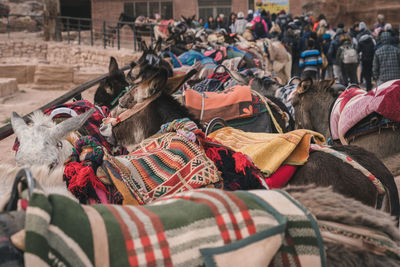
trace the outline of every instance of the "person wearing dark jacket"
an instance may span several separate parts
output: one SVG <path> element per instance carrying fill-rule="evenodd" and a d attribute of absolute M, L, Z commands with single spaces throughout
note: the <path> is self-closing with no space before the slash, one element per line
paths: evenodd
<path fill-rule="evenodd" d="M 364 30 L 364 34 L 359 37 L 358 41 L 358 45 L 357 52 L 361 54 L 361 79 L 365 79 L 366 85 L 366 90 L 369 91 L 372 89 L 372 85 L 371 81 L 372 77 L 372 68 L 374 53 L 375 42 L 372 36 L 365 31 Z"/>
<path fill-rule="evenodd" d="M 329 48 L 327 56 L 330 61 L 332 62 L 333 68 L 333 73 L 335 78 L 340 80 L 339 81 L 343 84 L 344 84 L 344 79 L 343 81 L 342 73 L 340 67 L 340 62 L 337 62 L 336 57 L 338 49 L 340 45 L 339 40 L 341 35 L 345 34 L 346 33 L 343 28 L 344 28 L 344 24 L 340 23 L 336 32 L 335 36 L 334 36 Z"/>
<path fill-rule="evenodd" d="M 396 47 L 391 43 L 392 39 L 390 32 L 383 32 L 380 38 L 382 45 L 375 53 L 373 61 L 373 75 L 376 80 L 378 85 L 379 85 L 387 81 L 396 79 L 400 79 L 400 48 Z"/>
<path fill-rule="evenodd" d="M 340 64 L 343 80 L 342 84 L 346 86 L 350 84 L 358 84 L 357 74 L 358 60 L 357 52 L 354 49 L 351 36 L 348 34 L 344 34 L 340 36 L 339 41 L 340 45 L 337 51 L 336 62 Z M 345 50 L 351 50 L 353 57 L 347 56 Z M 350 58 L 355 59 L 350 62 L 347 62 Z"/>

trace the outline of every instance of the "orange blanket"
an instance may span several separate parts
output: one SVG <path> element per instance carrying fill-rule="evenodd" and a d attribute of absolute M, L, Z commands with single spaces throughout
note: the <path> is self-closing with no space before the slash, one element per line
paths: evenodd
<path fill-rule="evenodd" d="M 250 86 L 235 86 L 231 88 L 220 92 L 210 92 L 200 93 L 191 89 L 185 91 L 185 102 L 186 106 L 193 115 L 202 122 L 209 122 L 212 118 L 220 117 L 226 120 L 230 120 L 245 117 L 249 117 L 253 115 L 252 98 Z"/>

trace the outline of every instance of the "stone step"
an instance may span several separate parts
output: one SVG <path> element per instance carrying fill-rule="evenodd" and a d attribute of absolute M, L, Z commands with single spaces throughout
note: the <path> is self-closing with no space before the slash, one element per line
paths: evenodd
<path fill-rule="evenodd" d="M 18 91 L 17 79 L 15 78 L 0 78 L 0 97 L 2 97 L 14 94 L 15 93 Z"/>

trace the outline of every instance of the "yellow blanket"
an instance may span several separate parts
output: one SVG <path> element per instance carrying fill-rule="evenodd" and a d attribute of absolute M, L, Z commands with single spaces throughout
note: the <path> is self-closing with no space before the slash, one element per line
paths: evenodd
<path fill-rule="evenodd" d="M 325 142 L 324 137 L 319 133 L 309 130 L 302 129 L 293 131 L 283 134 L 253 133 L 243 131 L 229 127 L 225 127 L 210 134 L 209 136 L 238 152 L 241 152 L 249 156 L 256 165 L 259 168 L 268 176 L 275 172 L 282 164 L 295 165 L 303 165 L 308 159 L 311 140 L 318 144 L 321 144 Z"/>

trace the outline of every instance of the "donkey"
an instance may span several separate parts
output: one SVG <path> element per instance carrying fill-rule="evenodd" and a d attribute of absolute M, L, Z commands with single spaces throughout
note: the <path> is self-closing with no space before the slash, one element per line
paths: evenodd
<path fill-rule="evenodd" d="M 309 211 L 310 217 L 315 215 L 315 222 L 321 236 L 323 246 L 321 250 L 325 252 L 326 266 L 342 267 L 365 266 L 400 266 L 399 251 L 400 234 L 394 225 L 393 220 L 388 214 L 375 210 L 354 200 L 333 192 L 330 188 L 308 187 L 289 187 L 285 189 L 292 199 L 293 203 L 289 202 L 291 206 L 300 204 Z M 0 213 L 0 235 L 4 249 L 0 250 L 0 263 L 7 265 L 11 263 L 15 266 L 23 266 L 24 250 L 15 249 L 25 242 L 25 236 L 16 234 L 25 229 L 26 211 L 13 211 Z M 256 214 L 259 219 L 271 220 L 271 214 L 264 213 L 253 213 L 249 216 L 249 220 L 255 220 L 252 215 Z M 176 214 L 166 211 L 163 218 L 168 221 L 173 221 Z M 266 196 L 267 192 L 257 192 L 259 203 L 263 203 L 262 197 Z M 144 205 L 140 211 L 144 211 L 149 208 L 156 217 L 157 210 Z M 198 234 L 198 231 L 186 231 L 186 235 L 191 240 L 193 234 Z M 261 251 L 254 256 L 264 258 L 265 251 Z M 232 256 L 237 257 L 234 249 L 228 251 Z M 206 238 L 202 235 L 197 235 L 199 242 Z M 292 266 L 289 262 L 282 261 L 283 266 Z M 295 244 L 301 238 L 294 238 L 290 240 Z M 132 214 L 136 214 L 137 210 L 132 207 Z M 172 242 L 168 245 L 172 247 L 178 245 Z M 198 190 L 197 195 L 207 191 Z M 114 257 L 104 258 L 111 261 Z M 141 217 L 137 221 L 143 224 Z M 290 230 L 285 230 L 293 237 Z M 275 192 L 277 195 L 286 193 Z M 165 204 L 160 200 L 159 205 Z M 246 266 L 244 261 L 241 266 Z M 249 196 L 248 201 L 253 200 Z M 89 228 L 90 225 L 83 225 Z"/>
<path fill-rule="evenodd" d="M 178 102 L 171 96 L 178 87 L 171 86 L 165 69 L 159 69 L 158 73 L 154 74 L 150 79 L 135 87 L 120 99 L 119 106 L 112 112 L 113 122 L 107 125 L 113 125 L 112 130 L 108 131 L 116 143 L 128 147 L 136 144 L 158 132 L 162 124 L 181 118 L 187 117 L 195 122 L 201 127 L 185 107 Z M 290 184 L 313 184 L 324 186 L 333 186 L 334 190 L 349 197 L 353 197 L 367 205 L 374 206 L 378 203 L 377 189 L 362 172 L 330 154 L 321 152 L 315 152 L 310 155 L 308 162 L 295 173 Z M 399 199 L 393 177 L 380 161 L 373 155 L 364 150 L 353 147 L 334 148 L 343 152 L 355 159 L 381 181 L 386 190 L 387 195 L 385 208 L 394 215 L 399 216 Z M 189 77 L 182 77 L 177 85 L 181 84 Z"/>
<path fill-rule="evenodd" d="M 296 127 L 310 129 L 322 133 L 326 138 L 330 137 L 329 123 L 330 109 L 338 96 L 341 93 L 333 88 L 334 80 L 327 80 L 314 83 L 309 80 L 301 82 L 298 87 L 297 92 L 293 99 L 292 103 L 295 109 Z M 373 153 L 384 162 L 394 175 L 400 175 L 400 135 L 399 128 L 390 129 L 381 129 L 375 132 L 363 135 L 349 141 L 349 144 L 359 146 Z"/>

